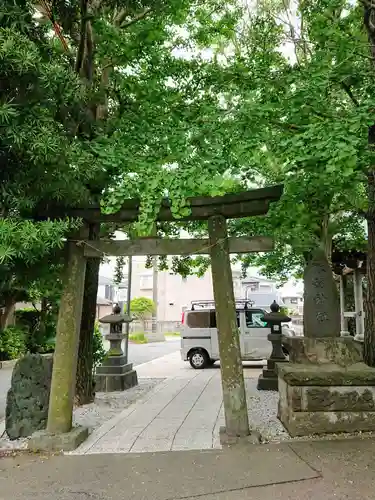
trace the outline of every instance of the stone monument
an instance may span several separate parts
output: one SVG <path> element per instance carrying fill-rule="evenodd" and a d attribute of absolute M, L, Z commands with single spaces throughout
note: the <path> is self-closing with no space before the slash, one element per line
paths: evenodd
<path fill-rule="evenodd" d="M 285 338 L 284 342 L 289 346 L 289 363 L 277 364 L 279 397 L 278 417 L 292 437 L 319 434 L 359 431 L 375 431 L 375 369 L 369 367 L 363 363 L 362 345 L 350 337 L 340 337 L 340 321 L 337 287 L 332 286 L 333 276 L 327 260 L 318 251 L 305 270 L 305 292 L 306 298 L 304 306 L 304 337 Z"/>
<path fill-rule="evenodd" d="M 51 385 L 53 360 L 52 356 L 46 357 L 39 354 L 28 354 L 17 361 L 12 374 L 11 387 L 8 391 L 6 405 L 6 433 L 11 440 L 30 436 L 36 431 L 46 429 L 49 404 L 49 398 Z"/>
<path fill-rule="evenodd" d="M 122 342 L 126 337 L 123 332 L 123 324 L 132 322 L 129 316 L 121 314 L 121 308 L 116 304 L 113 309 L 113 313 L 104 317 L 99 320 L 102 324 L 109 324 L 110 331 L 106 338 L 110 343 L 109 350 L 102 364 L 96 369 L 95 382 L 95 388 L 97 392 L 107 392 L 122 391 L 138 384 L 137 374 L 131 363 L 128 363 L 128 353 L 124 353 L 121 346 Z"/>
<path fill-rule="evenodd" d="M 283 363 L 287 361 L 282 348 L 282 327 L 281 323 L 290 322 L 291 318 L 280 312 L 280 307 L 275 301 L 270 305 L 271 313 L 264 315 L 263 320 L 271 327 L 271 332 L 268 336 L 268 340 L 272 343 L 272 352 L 267 362 L 267 366 L 263 368 L 263 373 L 259 376 L 257 388 L 259 390 L 269 390 L 278 391 L 278 377 L 276 369 L 276 363 Z"/>

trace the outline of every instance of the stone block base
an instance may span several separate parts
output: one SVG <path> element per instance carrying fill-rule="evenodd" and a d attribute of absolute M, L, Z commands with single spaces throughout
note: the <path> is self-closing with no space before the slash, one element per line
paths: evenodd
<path fill-rule="evenodd" d="M 321 366 L 327 364 L 331 364 L 338 365 L 344 368 L 363 361 L 363 349 L 360 343 L 354 341 L 353 337 L 312 338 L 314 337 L 283 337 L 284 344 L 288 347 L 289 355 L 289 361 L 292 363 L 299 363 L 317 365 Z"/>
<path fill-rule="evenodd" d="M 252 431 L 249 435 L 241 436 L 237 436 L 229 435 L 226 431 L 226 427 L 220 427 L 219 435 L 220 439 L 220 444 L 224 446 L 228 446 L 240 444 L 259 444 L 261 441 L 261 437 L 259 433 Z"/>
<path fill-rule="evenodd" d="M 28 444 L 28 449 L 35 452 L 45 451 L 46 452 L 50 452 L 73 451 L 88 438 L 88 428 L 77 426 L 78 427 L 73 427 L 71 431 L 67 433 L 55 434 L 51 434 L 46 431 L 39 431 L 32 434 Z"/>
<path fill-rule="evenodd" d="M 258 390 L 265 390 L 278 391 L 278 378 L 276 364 L 288 362 L 287 360 L 277 359 L 269 359 L 267 362 L 267 367 L 264 367 L 262 373 L 259 377 L 257 387 Z"/>
<path fill-rule="evenodd" d="M 137 373 L 134 369 L 130 369 L 130 370 L 123 373 L 115 374 L 117 373 L 97 373 L 95 377 L 95 392 L 108 392 L 123 391 L 132 387 L 138 385 Z"/>
<path fill-rule="evenodd" d="M 375 431 L 375 369 L 369 367 L 363 363 L 356 363 L 346 368 L 337 365 L 327 364 L 319 365 L 295 364 L 291 363 L 278 366 L 279 382 L 279 397 L 278 417 L 291 436 L 307 436 L 313 434 L 325 434 L 342 432 Z"/>
<path fill-rule="evenodd" d="M 263 374 L 261 374 L 258 379 L 257 389 L 260 390 L 266 390 L 277 391 L 278 389 L 278 377 L 276 376 L 271 377 L 271 376 L 267 377 Z"/>

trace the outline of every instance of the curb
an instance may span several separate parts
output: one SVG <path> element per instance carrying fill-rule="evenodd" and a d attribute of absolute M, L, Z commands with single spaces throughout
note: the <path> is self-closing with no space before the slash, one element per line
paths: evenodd
<path fill-rule="evenodd" d="M 19 359 L 14 359 L 16 360 L 1 361 L 0 364 L 0 369 L 11 368 L 13 368 L 18 360 Z"/>

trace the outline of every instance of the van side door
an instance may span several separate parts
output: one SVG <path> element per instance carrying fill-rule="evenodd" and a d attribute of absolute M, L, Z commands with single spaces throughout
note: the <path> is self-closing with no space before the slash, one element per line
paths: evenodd
<path fill-rule="evenodd" d="M 209 356 L 212 357 L 211 334 L 212 330 L 210 324 L 211 315 L 209 310 L 200 310 L 194 311 L 186 311 L 185 314 L 184 326 L 181 341 L 181 345 L 182 353 L 185 360 L 189 350 L 199 348 L 206 350 Z"/>
<path fill-rule="evenodd" d="M 217 325 L 216 318 L 216 314 L 215 310 L 211 310 L 210 317 L 210 323 L 211 341 L 212 359 L 219 360 L 220 357 L 219 352 L 219 343 Z M 237 325 L 238 328 L 240 328 L 240 313 L 237 309 L 236 313 Z M 243 348 L 243 347 L 241 343 L 241 353 Z"/>
<path fill-rule="evenodd" d="M 271 332 L 270 327 L 268 327 L 266 322 L 263 321 L 263 317 L 266 311 L 259 309 L 250 309 L 244 311 L 244 323 L 241 329 L 241 335 L 243 338 L 243 359 L 250 360 L 260 360 L 267 359 L 271 353 L 272 347 L 270 342 L 267 337 Z"/>

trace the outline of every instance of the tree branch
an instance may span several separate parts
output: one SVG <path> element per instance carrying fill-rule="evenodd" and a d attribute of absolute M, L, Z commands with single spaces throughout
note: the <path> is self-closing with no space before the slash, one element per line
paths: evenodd
<path fill-rule="evenodd" d="M 80 73 L 82 67 L 84 56 L 86 44 L 87 20 L 88 0 L 81 0 L 81 4 L 80 13 L 81 17 L 80 36 L 79 44 L 76 58 L 75 69 L 76 73 Z"/>
<path fill-rule="evenodd" d="M 286 129 L 290 131 L 300 131 L 304 130 L 305 127 L 293 124 L 281 122 L 274 120 L 270 120 L 269 124 L 270 123 L 281 128 Z"/>
<path fill-rule="evenodd" d="M 346 93 L 357 108 L 359 106 L 359 102 L 358 101 L 354 95 L 349 85 L 348 86 L 345 82 L 341 82 L 341 86 Z"/>
<path fill-rule="evenodd" d="M 142 12 L 130 20 L 126 22 L 121 22 L 120 27 L 121 29 L 125 29 L 131 26 L 141 20 L 145 18 L 152 10 L 152 8 L 150 7 L 148 8 L 147 8 Z"/>

